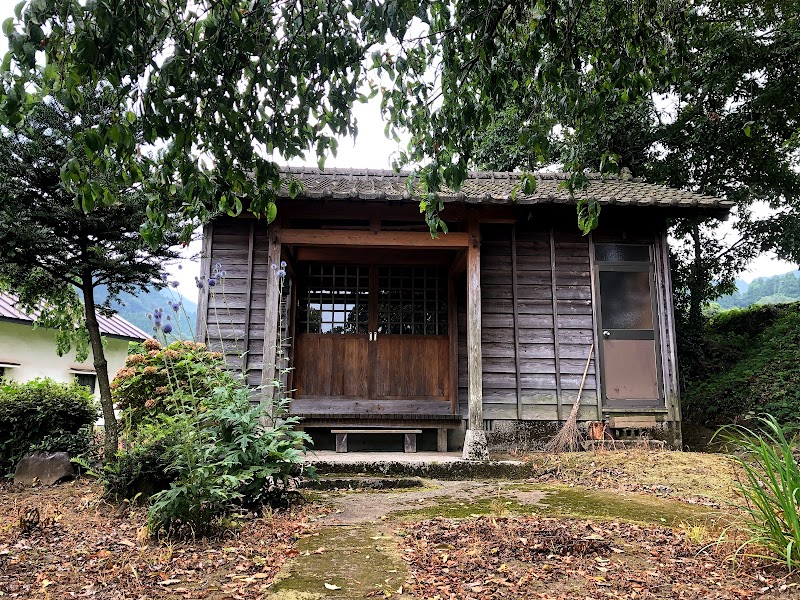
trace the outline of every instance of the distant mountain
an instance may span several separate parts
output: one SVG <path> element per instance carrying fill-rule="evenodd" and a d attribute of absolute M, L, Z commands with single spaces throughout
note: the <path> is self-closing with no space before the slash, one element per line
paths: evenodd
<path fill-rule="evenodd" d="M 722 296 L 716 301 L 722 309 L 735 308 L 745 308 L 752 305 L 769 304 L 777 304 L 800 301 L 800 269 L 783 274 L 767 277 L 756 278 L 749 285 L 741 280 L 736 279 L 737 291 L 730 295 Z"/>
<path fill-rule="evenodd" d="M 153 334 L 153 322 L 147 318 L 147 314 L 152 314 L 155 308 L 162 308 L 165 316 L 170 315 L 174 334 L 183 339 L 193 339 L 196 320 L 197 308 L 196 303 L 183 296 L 173 289 L 167 288 L 160 290 L 152 288 L 146 292 L 141 292 L 136 295 L 125 293 L 120 294 L 118 301 L 112 302 L 111 307 L 115 310 L 125 319 L 149 334 Z M 102 285 L 96 289 L 95 299 L 98 304 L 104 302 L 108 295 L 106 287 Z M 177 313 L 170 308 L 170 302 L 175 303 L 182 302 L 182 307 Z"/>

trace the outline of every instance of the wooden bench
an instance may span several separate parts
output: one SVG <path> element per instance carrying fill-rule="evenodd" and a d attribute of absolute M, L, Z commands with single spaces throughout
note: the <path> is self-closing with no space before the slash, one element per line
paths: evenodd
<path fill-rule="evenodd" d="M 404 452 L 409 453 L 416 453 L 417 434 L 422 434 L 422 429 L 380 429 L 375 428 L 371 429 L 332 429 L 330 432 L 336 435 L 336 453 L 348 453 L 348 434 L 404 434 Z"/>
<path fill-rule="evenodd" d="M 464 418 L 460 415 L 446 414 L 373 413 L 326 413 L 290 412 L 291 415 L 301 417 L 302 421 L 296 426 L 300 430 L 315 428 L 337 430 L 352 432 L 356 428 L 365 429 L 370 428 L 371 433 L 382 430 L 395 433 L 399 429 L 437 429 L 437 451 L 442 452 L 447 452 L 447 430 L 460 428 Z"/>

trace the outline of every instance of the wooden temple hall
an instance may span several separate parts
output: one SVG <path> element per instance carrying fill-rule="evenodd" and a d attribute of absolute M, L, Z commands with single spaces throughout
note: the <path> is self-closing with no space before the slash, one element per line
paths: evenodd
<path fill-rule="evenodd" d="M 299 181 L 303 191 L 293 200 L 285 189 L 278 201 L 278 216 L 272 224 L 246 216 L 218 218 L 205 227 L 202 269 L 208 279 L 220 265 L 226 276 L 201 290 L 197 336 L 214 347 L 223 347 L 230 367 L 244 370 L 256 398 L 271 399 L 275 378 L 284 382 L 280 395 L 291 397 L 290 413 L 303 416 L 302 426 L 313 436 L 317 449 L 463 451 L 466 458 L 483 458 L 491 448 L 536 447 L 558 431 L 575 403 L 588 362 L 578 417 L 582 423 L 605 421 L 618 439 L 646 435 L 680 448 L 681 436 L 673 308 L 667 244 L 667 220 L 705 213 L 724 218 L 731 206 L 727 201 L 650 184 L 630 177 L 592 178 L 584 194 L 602 203 L 599 227 L 587 236 L 578 231 L 574 202 L 561 184 L 565 175 L 541 172 L 534 194 L 512 196 L 520 174 L 474 172 L 457 193 L 445 191 L 443 217 L 450 231 L 432 239 L 420 212 L 417 198 L 407 192 L 407 172 L 289 168 L 282 175 Z"/>

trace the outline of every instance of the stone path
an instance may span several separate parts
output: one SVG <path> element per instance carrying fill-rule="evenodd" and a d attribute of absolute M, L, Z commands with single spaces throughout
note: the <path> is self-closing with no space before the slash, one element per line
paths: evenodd
<path fill-rule="evenodd" d="M 300 555 L 287 562 L 271 590 L 270 598 L 277 600 L 312 600 L 332 598 L 362 599 L 371 594 L 377 597 L 391 597 L 399 600 L 409 598 L 404 592 L 408 569 L 400 554 L 398 539 L 388 526 L 363 524 L 355 526 L 337 526 L 321 528 L 316 534 L 300 541 L 298 547 Z"/>
<path fill-rule="evenodd" d="M 474 513 L 504 515 L 539 513 L 596 518 L 620 518 L 643 522 L 670 524 L 701 521 L 708 511 L 677 502 L 656 498 L 580 489 L 564 486 L 541 489 L 531 482 L 507 481 L 448 481 L 424 480 L 424 487 L 387 491 L 341 490 L 313 493 L 333 510 L 320 519 L 321 527 L 312 535 L 299 541 L 299 555 L 287 561 L 267 597 L 279 600 L 312 600 L 332 598 L 407 598 L 405 591 L 408 570 L 402 555 L 400 540 L 394 529 L 413 526 L 413 521 L 439 514 L 456 517 L 469 517 Z"/>

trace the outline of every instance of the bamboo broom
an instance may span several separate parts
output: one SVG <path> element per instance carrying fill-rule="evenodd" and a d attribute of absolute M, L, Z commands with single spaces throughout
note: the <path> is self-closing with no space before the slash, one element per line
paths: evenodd
<path fill-rule="evenodd" d="M 545 451 L 557 453 L 580 450 L 581 435 L 577 423 L 579 409 L 581 398 L 592 357 L 595 344 L 591 344 L 590 350 L 583 374 L 578 394 L 575 402 L 566 421 L 561 429 L 544 447 Z"/>

